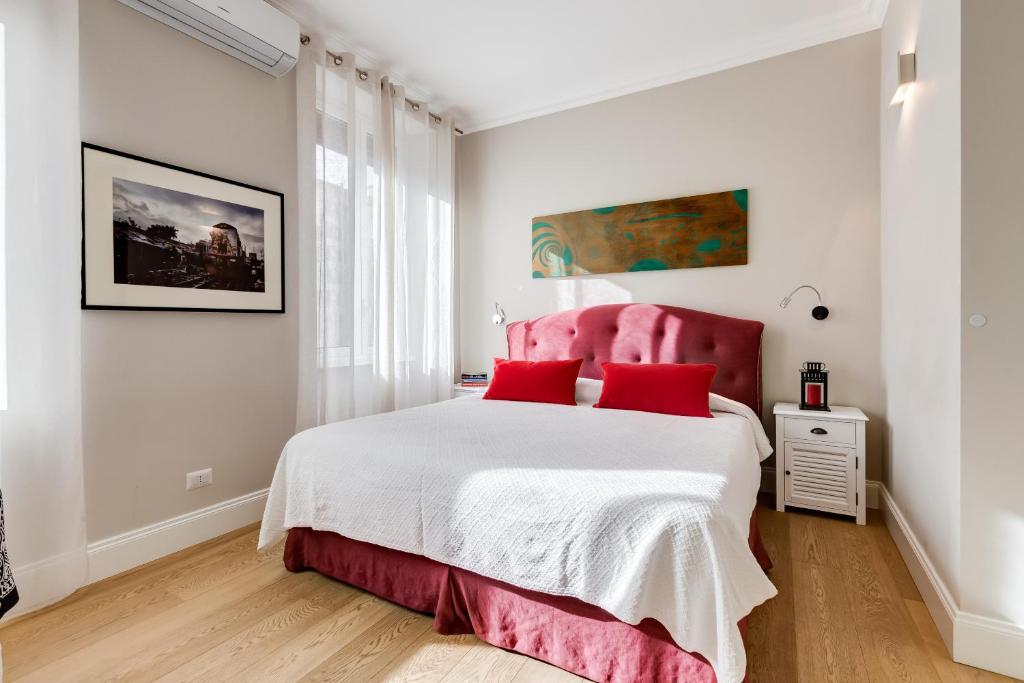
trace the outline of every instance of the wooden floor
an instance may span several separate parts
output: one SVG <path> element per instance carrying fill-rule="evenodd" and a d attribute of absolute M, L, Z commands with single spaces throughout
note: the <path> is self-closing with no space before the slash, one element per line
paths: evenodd
<path fill-rule="evenodd" d="M 290 575 L 282 566 L 280 546 L 270 553 L 255 553 L 255 527 L 222 537 L 81 590 L 58 605 L 0 628 L 6 681 L 294 681 L 571 681 L 580 679 L 546 664 L 490 646 L 470 636 L 439 636 L 430 629 L 432 620 L 311 572 Z M 807 682 L 842 681 L 1007 681 L 1012 680 L 952 662 L 882 521 L 873 514 L 867 527 L 824 516 L 794 512 L 783 514 L 761 505 L 757 516 L 775 566 L 770 575 L 780 594 L 752 613 L 747 641 L 751 681 Z"/>

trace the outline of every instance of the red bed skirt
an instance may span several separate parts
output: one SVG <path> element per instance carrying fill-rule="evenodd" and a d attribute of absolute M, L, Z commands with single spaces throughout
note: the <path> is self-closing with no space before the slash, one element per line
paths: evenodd
<path fill-rule="evenodd" d="M 435 615 L 434 629 L 441 634 L 472 633 L 485 642 L 538 659 L 595 681 L 622 683 L 676 681 L 713 683 L 717 680 L 710 664 L 698 654 L 686 652 L 676 645 L 664 627 L 657 620 L 645 619 L 636 626 L 624 623 L 602 609 L 570 597 L 557 596 L 526 590 L 420 556 L 350 539 L 331 532 L 296 527 L 289 532 L 284 553 L 285 565 L 290 572 L 312 569 L 411 609 Z M 749 541 L 752 552 L 766 571 L 772 566 L 752 516 Z M 746 618 L 739 623 L 745 633 Z"/>

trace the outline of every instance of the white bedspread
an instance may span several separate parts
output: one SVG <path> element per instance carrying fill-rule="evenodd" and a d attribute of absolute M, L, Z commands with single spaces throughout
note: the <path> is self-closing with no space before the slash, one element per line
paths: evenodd
<path fill-rule="evenodd" d="M 470 396 L 412 409 L 327 425 L 300 433 L 288 442 L 276 469 L 260 532 L 260 548 L 274 543 L 291 527 L 309 527 L 420 555 L 520 587 L 556 595 L 568 595 L 601 607 L 629 624 L 650 616 L 661 622 L 680 646 L 708 658 L 721 682 L 742 681 L 747 661 L 737 622 L 776 591 L 748 548 L 749 523 L 760 479 L 759 462 L 772 452 L 760 424 L 749 408 L 715 397 L 715 420 L 585 407 L 483 400 Z"/>

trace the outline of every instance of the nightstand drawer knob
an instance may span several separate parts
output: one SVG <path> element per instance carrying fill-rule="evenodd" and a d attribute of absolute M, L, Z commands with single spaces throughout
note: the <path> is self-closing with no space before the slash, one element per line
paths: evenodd
<path fill-rule="evenodd" d="M 791 474 L 790 470 L 785 470 L 785 475 L 790 476 L 788 475 L 792 475 Z"/>
<path fill-rule="evenodd" d="M 820 435 L 824 435 L 828 433 L 826 429 L 819 427 L 815 427 L 810 430 L 812 434 Z"/>

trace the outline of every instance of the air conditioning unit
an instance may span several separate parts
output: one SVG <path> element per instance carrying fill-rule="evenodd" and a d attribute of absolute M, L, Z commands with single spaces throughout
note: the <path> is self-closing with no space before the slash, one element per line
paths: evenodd
<path fill-rule="evenodd" d="M 120 2 L 197 39 L 275 77 L 284 76 L 295 64 L 299 55 L 300 34 L 298 22 L 262 0 L 120 0 Z"/>

